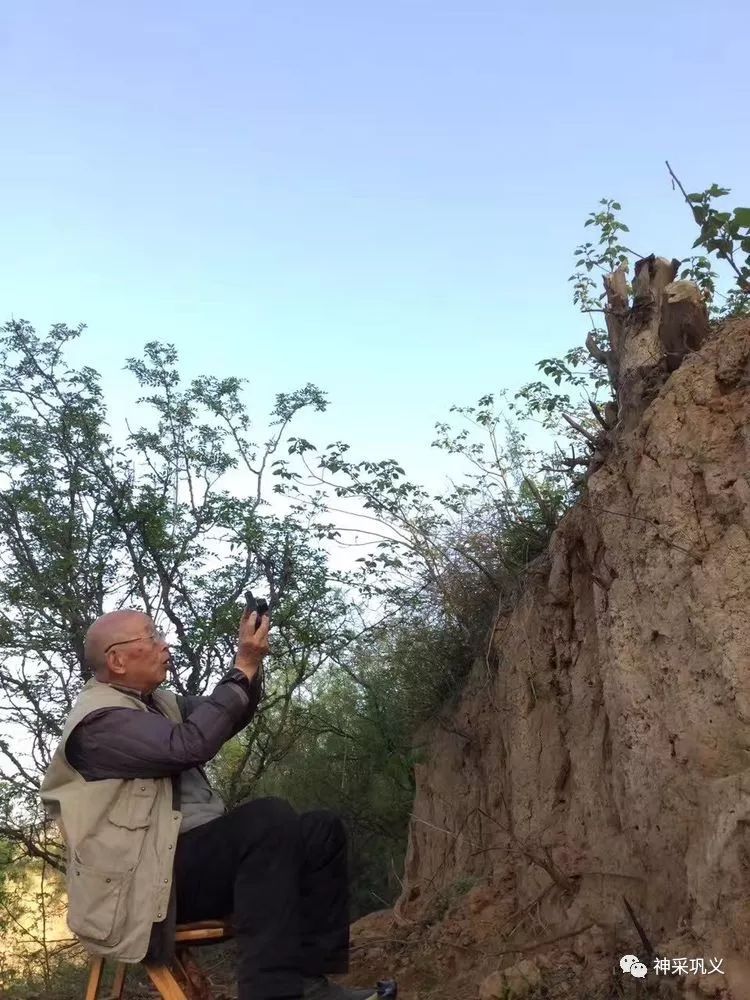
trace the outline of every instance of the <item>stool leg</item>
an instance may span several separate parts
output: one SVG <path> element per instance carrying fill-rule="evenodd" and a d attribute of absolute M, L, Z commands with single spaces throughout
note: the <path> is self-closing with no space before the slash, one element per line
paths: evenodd
<path fill-rule="evenodd" d="M 208 978 L 188 948 L 177 948 L 177 960 L 193 992 L 193 1000 L 214 1000 L 210 982 Z"/>
<path fill-rule="evenodd" d="M 125 981 L 127 970 L 127 963 L 117 963 L 112 989 L 111 1000 L 123 1000 L 124 994 Z"/>
<path fill-rule="evenodd" d="M 85 995 L 85 1000 L 98 1000 L 99 992 L 101 985 L 104 967 L 104 958 L 100 956 L 92 958 L 90 966 L 89 977 L 87 983 Z"/>
<path fill-rule="evenodd" d="M 160 994 L 163 1000 L 190 1000 L 180 987 L 170 970 L 164 966 L 146 964 L 145 967 L 149 977 L 156 987 Z"/>

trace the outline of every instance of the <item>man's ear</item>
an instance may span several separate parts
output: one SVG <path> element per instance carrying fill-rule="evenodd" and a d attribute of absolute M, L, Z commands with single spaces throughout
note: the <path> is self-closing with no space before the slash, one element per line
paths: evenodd
<path fill-rule="evenodd" d="M 113 652 L 108 658 L 106 666 L 110 675 L 121 676 L 127 671 L 121 660 L 117 652 Z"/>

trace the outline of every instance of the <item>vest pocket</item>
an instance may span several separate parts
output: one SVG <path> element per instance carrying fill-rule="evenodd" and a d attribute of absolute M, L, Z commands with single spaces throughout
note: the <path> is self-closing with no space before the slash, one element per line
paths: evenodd
<path fill-rule="evenodd" d="M 156 796 L 156 786 L 154 780 L 137 779 L 129 781 L 129 786 L 122 791 L 109 813 L 108 820 L 118 826 L 133 830 L 141 829 L 150 825 L 150 818 Z"/>
<path fill-rule="evenodd" d="M 131 872 L 122 873 L 102 871 L 71 861 L 68 880 L 68 923 L 71 930 L 81 938 L 113 945 L 117 944 L 121 938 L 126 912 L 127 888 L 132 876 Z"/>

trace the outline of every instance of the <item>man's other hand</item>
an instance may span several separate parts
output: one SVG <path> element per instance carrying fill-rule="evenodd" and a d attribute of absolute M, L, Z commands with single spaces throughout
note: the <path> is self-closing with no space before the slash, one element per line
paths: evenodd
<path fill-rule="evenodd" d="M 245 610 L 240 623 L 238 638 L 238 650 L 234 666 L 245 674 L 252 681 L 259 669 L 263 658 L 269 651 L 268 636 L 270 625 L 270 619 L 267 614 L 262 617 L 256 613 Z"/>

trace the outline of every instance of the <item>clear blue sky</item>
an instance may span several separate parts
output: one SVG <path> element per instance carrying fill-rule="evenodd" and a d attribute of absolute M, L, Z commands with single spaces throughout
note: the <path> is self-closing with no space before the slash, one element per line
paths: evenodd
<path fill-rule="evenodd" d="M 584 327 L 570 304 L 568 277 L 586 213 L 606 194 L 622 201 L 635 250 L 681 256 L 689 253 L 693 223 L 665 174 L 667 157 L 692 189 L 717 181 L 732 188 L 738 204 L 750 200 L 747 48 L 750 18 L 745 0 L 639 6 L 586 2 L 522 4 L 435 0 L 342 0 L 122 3 L 32 0 L 4 6 L 0 19 L 0 218 L 0 319 L 24 317 L 42 329 L 52 321 L 90 324 L 74 358 L 99 368 L 123 413 L 132 392 L 122 361 L 152 338 L 176 343 L 187 375 L 237 373 L 249 377 L 253 412 L 262 419 L 274 394 L 312 381 L 331 394 L 331 411 L 299 426 L 321 444 L 341 437 L 372 457 L 398 456 L 418 477 L 440 458 L 429 446 L 434 422 L 447 416 L 448 407 L 535 377 L 534 361 L 582 340 Z"/>

